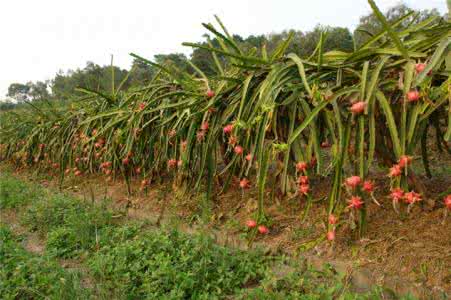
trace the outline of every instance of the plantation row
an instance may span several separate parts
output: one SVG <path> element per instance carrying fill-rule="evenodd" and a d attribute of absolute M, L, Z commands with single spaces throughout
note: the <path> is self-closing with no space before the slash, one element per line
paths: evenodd
<path fill-rule="evenodd" d="M 395 210 L 407 210 L 427 196 L 411 166 L 413 159 L 421 159 L 429 176 L 428 160 L 429 130 L 435 127 L 437 144 L 448 149 L 447 143 L 451 137 L 451 59 L 449 52 L 451 23 L 439 17 L 432 17 L 401 30 L 398 26 L 415 12 L 402 17 L 390 25 L 372 1 L 368 1 L 384 29 L 352 53 L 337 51 L 323 52 L 322 46 L 327 34 L 322 34 L 315 51 L 307 59 L 284 53 L 291 40 L 291 35 L 270 54 L 264 47 L 246 52 L 238 46 L 218 18 L 218 29 L 209 23 L 202 25 L 220 41 L 220 49 L 189 43 L 184 45 L 209 50 L 216 64 L 218 75 L 207 77 L 194 64 L 195 76 L 180 71 L 171 65 L 157 65 L 137 55 L 132 56 L 160 69 L 149 85 L 136 90 L 123 92 L 120 85 L 109 91 L 83 90 L 87 96 L 74 102 L 70 108 L 38 107 L 31 104 L 30 111 L 17 111 L 2 115 L 0 155 L 2 160 L 10 160 L 19 166 L 33 166 L 59 175 L 62 181 L 65 176 L 102 172 L 111 178 L 124 177 L 129 187 L 132 178 L 140 178 L 142 191 L 155 182 L 167 177 L 205 193 L 204 203 L 207 207 L 216 193 L 218 181 L 221 193 L 236 183 L 243 191 L 254 185 L 258 190 L 258 213 L 247 224 L 265 234 L 265 188 L 270 178 L 277 183 L 278 194 L 312 201 L 311 179 L 315 176 L 332 176 L 333 181 L 327 202 L 329 215 L 327 238 L 333 241 L 336 229 L 344 215 L 350 215 L 358 227 L 360 236 L 365 233 L 367 205 L 376 200 L 372 194 L 374 187 L 370 171 L 376 160 L 385 166 L 391 189 L 389 193 Z M 447 197 L 444 204 L 451 209 L 451 198 Z"/>

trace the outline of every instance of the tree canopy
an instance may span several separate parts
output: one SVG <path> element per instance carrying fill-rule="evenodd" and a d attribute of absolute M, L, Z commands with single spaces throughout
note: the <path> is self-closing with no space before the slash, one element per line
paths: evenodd
<path fill-rule="evenodd" d="M 76 88 L 82 88 L 97 91 L 110 91 L 112 87 L 112 76 L 114 72 L 114 86 L 118 86 L 124 80 L 123 89 L 138 86 L 147 85 L 157 72 L 157 68 L 136 59 L 132 63 L 130 71 L 114 66 L 101 66 L 89 61 L 84 68 L 64 72 L 60 70 L 51 81 L 43 82 L 13 83 L 9 86 L 7 96 L 13 98 L 18 102 L 48 99 L 56 99 L 64 101 L 81 94 Z M 261 51 L 263 44 L 270 55 L 278 44 L 292 34 L 292 40 L 286 52 L 291 52 L 305 58 L 314 52 L 322 33 L 324 37 L 323 51 L 338 50 L 349 52 L 358 47 L 382 29 L 374 13 L 361 17 L 355 32 L 351 33 L 348 28 L 318 25 L 311 31 L 290 30 L 262 35 L 251 35 L 244 38 L 238 35 L 233 35 L 234 41 L 247 51 Z M 189 58 L 183 53 L 156 54 L 153 59 L 157 64 L 171 66 L 172 69 L 190 73 L 195 72 L 190 62 L 198 68 L 208 76 L 216 74 L 218 70 L 210 51 L 200 48 L 195 48 Z M 398 28 L 400 30 L 429 18 L 440 15 L 436 9 L 416 11 L 401 22 Z M 398 4 L 388 10 L 385 14 L 390 23 L 413 11 L 404 4 Z M 220 47 L 219 41 L 205 34 L 200 44 L 205 47 Z M 225 58 L 218 54 L 217 58 L 221 63 L 226 64 Z"/>

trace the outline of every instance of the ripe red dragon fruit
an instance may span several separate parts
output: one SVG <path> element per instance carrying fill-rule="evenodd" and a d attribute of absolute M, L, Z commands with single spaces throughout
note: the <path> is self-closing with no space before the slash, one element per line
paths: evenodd
<path fill-rule="evenodd" d="M 167 163 L 168 167 L 171 168 L 175 168 L 177 165 L 177 160 L 175 159 L 169 159 Z"/>
<path fill-rule="evenodd" d="M 374 188 L 374 183 L 370 180 L 366 180 L 363 184 L 363 190 L 367 192 L 368 193 L 369 193 L 373 192 Z"/>
<path fill-rule="evenodd" d="M 75 176 L 81 176 L 82 174 L 82 172 L 80 170 L 76 170 L 74 173 Z"/>
<path fill-rule="evenodd" d="M 345 179 L 345 185 L 351 188 L 356 188 L 361 182 L 361 178 L 358 176 L 352 176 Z"/>
<path fill-rule="evenodd" d="M 231 133 L 233 129 L 233 125 L 231 124 L 227 124 L 229 125 L 226 125 L 223 129 L 224 134 L 231 134 Z"/>
<path fill-rule="evenodd" d="M 251 161 L 252 159 L 252 153 L 251 155 L 250 153 L 245 156 L 246 161 Z"/>
<path fill-rule="evenodd" d="M 265 226 L 264 225 L 260 225 L 259 227 L 258 225 L 258 229 L 259 233 L 263 234 L 267 234 L 269 233 L 269 229 Z"/>
<path fill-rule="evenodd" d="M 350 200 L 348 200 L 349 206 L 348 204 L 348 208 L 359 209 L 362 207 L 363 203 L 361 197 L 357 196 L 352 196 Z"/>
<path fill-rule="evenodd" d="M 426 64 L 422 63 L 418 63 L 418 65 L 417 63 L 415 67 L 416 69 L 416 73 L 418 74 L 422 72 L 426 68 Z M 432 70 L 430 70 L 427 74 L 428 76 L 432 75 Z"/>
<path fill-rule="evenodd" d="M 309 165 L 305 162 L 298 162 L 296 165 L 296 170 L 299 172 L 303 172 L 303 171 L 307 170 L 308 166 Z"/>
<path fill-rule="evenodd" d="M 414 204 L 412 203 L 418 202 L 422 200 L 420 194 L 413 191 L 412 191 L 404 194 L 404 201 L 409 204 Z"/>
<path fill-rule="evenodd" d="M 299 187 L 299 192 L 300 194 L 304 194 L 305 195 L 309 193 L 310 189 L 308 184 L 301 184 Z"/>
<path fill-rule="evenodd" d="M 401 175 L 402 171 L 401 167 L 397 164 L 393 165 L 390 169 L 389 173 L 389 177 L 396 177 Z"/>
<path fill-rule="evenodd" d="M 451 210 L 451 194 L 449 195 L 447 195 L 444 199 L 444 203 L 447 209 Z"/>
<path fill-rule="evenodd" d="M 242 178 L 244 179 L 240 180 L 239 184 L 240 188 L 245 189 L 249 188 L 250 186 L 250 181 L 246 178 Z"/>
<path fill-rule="evenodd" d="M 419 92 L 416 90 L 412 90 L 407 93 L 407 101 L 410 102 L 417 102 L 419 100 L 420 96 Z"/>
<path fill-rule="evenodd" d="M 206 131 L 209 129 L 209 123 L 207 122 L 203 122 L 201 125 L 201 130 Z"/>
<path fill-rule="evenodd" d="M 332 225 L 333 225 L 337 224 L 338 220 L 333 214 L 330 214 L 328 218 L 328 223 Z"/>
<path fill-rule="evenodd" d="M 326 236 L 327 240 L 332 241 L 335 239 L 335 231 L 330 231 L 328 232 L 327 232 Z"/>
<path fill-rule="evenodd" d="M 207 98 L 211 98 L 215 96 L 215 92 L 212 90 L 208 89 L 206 93 Z"/>
<path fill-rule="evenodd" d="M 300 176 L 298 179 L 299 184 L 307 184 L 309 183 L 309 179 L 308 176 Z"/>
<path fill-rule="evenodd" d="M 366 105 L 367 104 L 363 101 L 360 101 L 355 103 L 351 106 L 350 111 L 354 114 L 360 114 L 364 112 Z"/>
<path fill-rule="evenodd" d="M 398 165 L 402 168 L 408 167 L 406 166 L 412 162 L 412 156 L 404 155 L 402 155 L 399 160 L 399 161 Z"/>
<path fill-rule="evenodd" d="M 415 67 L 416 72 L 417 74 L 422 72 L 426 67 L 426 64 L 422 63 L 417 63 Z"/>
<path fill-rule="evenodd" d="M 130 160 L 127 156 L 126 158 L 122 159 L 122 163 L 125 167 L 126 166 L 129 164 Z"/>
<path fill-rule="evenodd" d="M 391 190 L 391 192 L 390 196 L 394 202 L 400 202 L 398 201 L 404 198 L 404 191 L 400 188 L 395 188 Z"/>
<path fill-rule="evenodd" d="M 364 112 L 365 111 L 366 103 L 363 101 L 359 101 L 353 104 L 352 103 L 350 110 L 353 114 L 358 115 Z"/>
<path fill-rule="evenodd" d="M 241 155 L 243 152 L 243 148 L 239 145 L 238 145 L 234 147 L 234 151 L 237 155 Z"/>
<path fill-rule="evenodd" d="M 255 228 L 257 226 L 257 222 L 256 221 L 251 219 L 252 220 L 247 220 L 246 222 L 246 226 L 249 228 Z"/>

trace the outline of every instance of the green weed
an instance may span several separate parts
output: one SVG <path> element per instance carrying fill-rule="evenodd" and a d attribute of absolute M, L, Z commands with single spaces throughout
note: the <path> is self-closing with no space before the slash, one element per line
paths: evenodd
<path fill-rule="evenodd" d="M 175 231 L 167 232 L 149 232 L 138 239 L 129 240 L 123 243 L 102 249 L 88 262 L 95 276 L 104 283 L 106 287 L 113 290 L 118 294 L 127 295 L 127 298 L 138 299 L 215 299 L 236 292 L 246 284 L 252 282 L 257 282 L 262 279 L 267 267 L 265 262 L 267 258 L 256 252 L 249 252 L 237 251 L 216 245 L 210 239 L 199 236 L 188 236 Z"/>
<path fill-rule="evenodd" d="M 0 209 L 11 208 L 15 208 L 24 205 L 28 203 L 33 199 L 40 198 L 43 192 L 37 185 L 33 185 L 27 184 L 13 177 L 8 173 L 4 173 L 0 175 Z"/>
<path fill-rule="evenodd" d="M 0 253 L 0 260 L 1 264 L 0 273 L 0 298 L 5 300 L 10 299 L 89 299 L 89 289 L 82 286 L 79 273 L 65 270 L 54 261 L 45 256 L 38 256 L 25 251 L 17 239 L 13 235 L 9 229 L 2 225 L 0 227 L 0 238 L 1 242 Z"/>

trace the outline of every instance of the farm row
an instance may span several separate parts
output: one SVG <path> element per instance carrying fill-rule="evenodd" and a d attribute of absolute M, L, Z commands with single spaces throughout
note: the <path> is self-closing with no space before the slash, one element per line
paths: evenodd
<path fill-rule="evenodd" d="M 0 130 L 0 159 L 11 161 L 19 167 L 33 167 L 59 177 L 61 182 L 68 176 L 84 176 L 90 173 L 104 173 L 109 179 L 122 178 L 130 185 L 132 180 L 140 180 L 142 191 L 149 189 L 153 183 L 170 180 L 203 194 L 199 204 L 207 212 L 217 195 L 235 185 L 245 192 L 251 187 L 258 189 L 258 209 L 249 218 L 248 226 L 262 234 L 268 233 L 265 208 L 271 200 L 264 195 L 269 182 L 273 182 L 276 197 L 296 197 L 309 204 L 313 201 L 313 179 L 320 177 L 332 177 L 332 184 L 325 204 L 328 213 L 326 238 L 333 241 L 339 226 L 346 225 L 356 229 L 360 238 L 366 231 L 368 204 L 380 201 L 373 196 L 374 185 L 372 169 L 376 163 L 384 167 L 391 188 L 385 192 L 392 199 L 394 210 L 408 213 L 418 202 L 431 197 L 411 165 L 413 160 L 421 160 L 426 174 L 430 177 L 428 145 L 432 144 L 431 133 L 434 129 L 436 145 L 449 151 L 448 143 L 451 136 L 451 90 L 449 45 L 451 24 L 440 17 L 432 17 L 404 28 L 399 27 L 414 11 L 390 24 L 372 1 L 368 0 L 384 29 L 351 54 L 339 51 L 323 52 L 322 46 L 327 33 L 323 33 L 314 53 L 304 58 L 284 52 L 292 39 L 291 35 L 270 54 L 264 48 L 245 51 L 240 48 L 218 18 L 218 27 L 203 23 L 206 29 L 218 39 L 220 47 L 186 43 L 186 46 L 204 48 L 210 52 L 216 64 L 217 75 L 207 76 L 193 64 L 195 75 L 182 72 L 170 64 L 157 65 L 135 54 L 135 58 L 159 68 L 159 72 L 148 86 L 126 91 L 112 85 L 112 91 L 83 90 L 85 96 L 72 102 L 69 107 L 58 107 L 50 103 L 38 105 L 31 103 L 29 108 L 2 114 Z M 439 199 L 436 205 L 451 208 L 450 196 Z"/>

